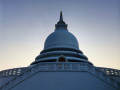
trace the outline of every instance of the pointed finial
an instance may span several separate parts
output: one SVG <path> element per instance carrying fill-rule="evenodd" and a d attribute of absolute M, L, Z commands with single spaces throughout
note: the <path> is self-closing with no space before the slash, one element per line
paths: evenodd
<path fill-rule="evenodd" d="M 56 25 L 55 26 L 56 30 L 59 28 L 65 28 L 67 31 L 67 25 L 63 20 L 62 10 L 60 13 L 60 18 Z"/>
<path fill-rule="evenodd" d="M 63 21 L 63 19 L 62 10 L 60 13 L 60 20 L 58 21 Z"/>

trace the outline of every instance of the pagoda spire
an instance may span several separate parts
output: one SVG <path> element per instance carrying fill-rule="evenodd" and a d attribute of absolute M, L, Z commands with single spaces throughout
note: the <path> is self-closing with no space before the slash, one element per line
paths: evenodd
<path fill-rule="evenodd" d="M 60 20 L 58 21 L 63 21 L 63 19 L 62 10 L 60 13 Z"/>
<path fill-rule="evenodd" d="M 60 12 L 60 16 L 59 20 L 55 26 L 56 30 L 57 29 L 63 28 L 67 30 L 67 25 L 63 20 L 63 15 L 61 10 Z"/>

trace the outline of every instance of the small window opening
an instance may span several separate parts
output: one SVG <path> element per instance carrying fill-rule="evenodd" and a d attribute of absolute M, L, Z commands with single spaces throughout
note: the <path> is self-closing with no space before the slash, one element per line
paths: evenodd
<path fill-rule="evenodd" d="M 66 62 L 66 58 L 63 57 L 59 57 L 58 62 Z"/>

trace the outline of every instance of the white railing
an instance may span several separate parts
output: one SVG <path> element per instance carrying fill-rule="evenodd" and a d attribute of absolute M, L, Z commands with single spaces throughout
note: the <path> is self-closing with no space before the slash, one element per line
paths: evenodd
<path fill-rule="evenodd" d="M 85 63 L 69 62 L 53 62 L 49 63 L 47 62 L 43 62 L 45 63 L 41 63 L 36 65 L 32 67 L 27 69 L 26 71 L 22 73 L 17 77 L 17 76 L 10 81 L 5 84 L 1 87 L 0 86 L 0 90 L 7 90 L 13 88 L 17 83 L 21 82 L 27 78 L 28 77 L 32 76 L 32 75 L 41 71 L 54 71 L 52 72 L 59 71 L 71 71 L 69 72 L 76 71 L 78 72 L 83 71 L 88 72 L 103 80 L 112 86 L 113 86 L 119 90 L 120 88 L 120 83 L 115 80 L 111 78 L 103 72 L 97 68 L 91 65 Z"/>
<path fill-rule="evenodd" d="M 110 76 L 116 76 L 120 77 L 120 70 L 114 69 L 109 68 L 97 67 L 100 71 L 101 70 L 106 74 Z"/>
<path fill-rule="evenodd" d="M 0 73 L 0 77 L 4 77 L 13 76 L 18 76 L 19 75 L 27 69 L 28 68 L 13 68 L 15 69 L 10 69 L 1 71 Z"/>

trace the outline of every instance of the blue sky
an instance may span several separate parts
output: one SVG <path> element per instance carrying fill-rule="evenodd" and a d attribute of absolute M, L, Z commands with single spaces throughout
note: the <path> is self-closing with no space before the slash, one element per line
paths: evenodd
<path fill-rule="evenodd" d="M 58 22 L 59 18 L 59 14 L 62 9 L 63 13 L 64 20 L 68 25 L 68 30 L 75 35 L 79 42 L 79 47 L 94 65 L 100 67 L 106 67 L 120 69 L 120 15 L 120 1 L 118 0 L 1 0 L 0 3 L 0 37 L 0 70 L 19 67 L 29 66 L 31 62 L 33 62 L 35 58 L 40 52 L 43 48 L 44 46 L 44 42 L 48 35 L 53 32 L 55 28 L 55 24 Z"/>

